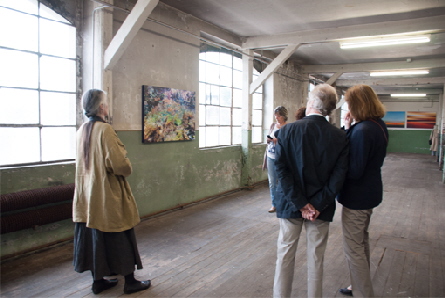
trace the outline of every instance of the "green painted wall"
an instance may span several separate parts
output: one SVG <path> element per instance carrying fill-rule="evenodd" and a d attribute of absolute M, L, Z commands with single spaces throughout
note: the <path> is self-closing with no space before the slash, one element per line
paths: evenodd
<path fill-rule="evenodd" d="M 240 187 L 242 161 L 241 160 L 241 147 L 237 146 L 212 149 L 198 149 L 199 141 L 165 143 L 157 144 L 141 144 L 141 131 L 119 131 L 118 136 L 125 145 L 133 167 L 133 173 L 128 178 L 138 205 L 140 216 L 142 217 L 190 203 L 228 191 L 236 189 Z M 75 165 L 71 164 L 14 168 L 0 170 L 2 194 L 56 185 L 73 183 L 75 175 Z M 73 224 L 71 220 L 65 220 L 47 225 L 1 235 L 1 257 L 30 250 L 67 239 L 73 236 Z M 267 173 L 261 170 L 265 145 L 252 145 L 252 167 L 249 172 L 253 183 L 267 179 Z"/>
<path fill-rule="evenodd" d="M 0 169 L 0 186 L 1 184 L 0 194 L 11 193 L 26 190 L 40 188 L 44 188 L 52 186 L 74 183 L 75 177 L 75 163 L 70 163 L 68 164 L 48 165 L 40 166 Z"/>
<path fill-rule="evenodd" d="M 430 130 L 389 130 L 389 142 L 387 152 L 397 152 L 416 153 L 431 154 L 430 150 L 429 139 L 431 132 Z"/>

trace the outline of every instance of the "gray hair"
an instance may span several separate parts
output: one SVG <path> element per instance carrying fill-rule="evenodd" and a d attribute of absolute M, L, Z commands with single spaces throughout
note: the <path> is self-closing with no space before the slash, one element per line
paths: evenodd
<path fill-rule="evenodd" d="M 316 86 L 309 94 L 309 102 L 313 101 L 311 107 L 321 112 L 323 116 L 327 116 L 336 108 L 337 98 L 336 89 L 328 84 L 322 84 Z"/>
<path fill-rule="evenodd" d="M 99 89 L 89 89 L 83 96 L 82 102 L 83 106 L 84 112 L 87 117 L 96 116 L 99 111 L 100 105 L 104 100 L 104 91 Z"/>

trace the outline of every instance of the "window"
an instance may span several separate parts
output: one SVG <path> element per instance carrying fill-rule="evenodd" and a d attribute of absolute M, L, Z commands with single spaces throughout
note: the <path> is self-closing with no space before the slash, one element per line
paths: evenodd
<path fill-rule="evenodd" d="M 0 148 L 0 166 L 50 162 L 55 161 L 75 159 L 76 125 L 76 31 L 75 27 L 62 17 L 36 0 L 19 1 L 13 0 L 2 0 L 0 8 L 0 41 L 0 138 L 3 144 Z"/>
<path fill-rule="evenodd" d="M 228 50 L 211 46 L 207 44 L 202 44 L 201 47 L 199 61 L 199 92 L 200 96 L 199 101 L 199 148 L 208 147 L 232 145 L 240 145 L 242 141 L 242 87 L 243 82 L 242 73 L 243 64 L 241 54 Z M 252 116 L 253 143 L 260 143 L 262 140 L 262 88 L 261 86 L 253 96 L 253 118 Z M 254 80 L 258 75 L 258 73 L 254 73 Z"/>
<path fill-rule="evenodd" d="M 242 104 L 242 60 L 241 55 L 228 50 L 218 48 L 203 44 L 201 48 L 199 59 L 199 127 L 200 131 L 199 136 L 199 147 L 206 147 L 241 144 L 241 132 L 242 116 L 241 112 Z"/>

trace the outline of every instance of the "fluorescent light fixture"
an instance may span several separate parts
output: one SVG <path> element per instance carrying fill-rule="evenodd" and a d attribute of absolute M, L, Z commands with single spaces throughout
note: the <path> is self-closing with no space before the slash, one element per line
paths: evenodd
<path fill-rule="evenodd" d="M 425 94 L 391 94 L 391 97 L 424 97 L 427 95 Z"/>
<path fill-rule="evenodd" d="M 340 42 L 340 48 L 343 49 L 359 48 L 366 47 L 382 46 L 389 45 L 401 44 L 414 43 L 425 43 L 430 42 L 430 36 L 420 35 L 422 36 L 416 35 L 418 36 L 389 36 L 375 37 L 371 37 L 367 39 L 359 39 L 342 42 Z"/>
<path fill-rule="evenodd" d="M 370 76 L 388 76 L 407 75 L 426 74 L 430 73 L 429 72 L 428 70 L 405 70 L 403 71 L 384 71 L 374 72 L 370 72 Z"/>

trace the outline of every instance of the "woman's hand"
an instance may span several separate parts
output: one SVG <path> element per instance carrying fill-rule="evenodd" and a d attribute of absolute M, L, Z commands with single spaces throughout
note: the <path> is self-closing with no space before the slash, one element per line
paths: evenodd
<path fill-rule="evenodd" d="M 344 119 L 345 129 L 349 129 L 351 125 L 352 119 L 350 112 L 347 112 L 345 115 L 343 121 Z"/>

